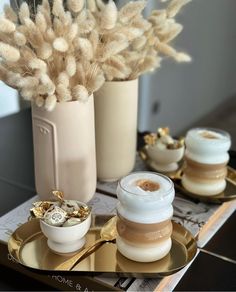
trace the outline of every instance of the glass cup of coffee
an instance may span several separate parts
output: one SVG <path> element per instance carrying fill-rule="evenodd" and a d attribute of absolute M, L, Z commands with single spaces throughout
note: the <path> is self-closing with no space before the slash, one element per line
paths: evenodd
<path fill-rule="evenodd" d="M 117 221 L 117 227 L 118 235 L 116 241 L 118 251 L 127 258 L 139 262 L 152 262 L 164 258 L 170 251 L 172 243 L 171 239 L 172 229 L 171 219 L 173 215 L 173 208 L 172 204 L 175 194 L 173 182 L 167 177 L 161 174 L 150 172 L 136 172 L 128 175 L 120 180 L 118 184 L 117 191 L 118 200 L 117 211 L 118 220 Z"/>
<path fill-rule="evenodd" d="M 187 132 L 185 143 L 186 143 L 185 160 L 185 164 L 184 173 L 182 177 L 182 184 L 184 188 L 192 193 L 204 196 L 212 196 L 221 193 L 226 187 L 227 164 L 229 160 L 229 156 L 228 151 L 231 145 L 231 140 L 229 134 L 226 132 L 218 129 L 204 128 L 194 128 Z"/>

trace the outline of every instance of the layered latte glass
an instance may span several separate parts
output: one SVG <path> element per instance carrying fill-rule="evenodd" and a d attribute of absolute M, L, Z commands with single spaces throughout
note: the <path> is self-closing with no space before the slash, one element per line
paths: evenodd
<path fill-rule="evenodd" d="M 225 178 L 227 174 L 227 164 L 229 160 L 229 156 L 228 151 L 231 145 L 231 142 L 229 134 L 221 130 L 205 128 L 196 128 L 189 131 L 186 136 L 186 146 L 185 157 L 186 165 L 182 179 L 182 184 L 184 188 L 193 193 L 206 196 L 219 194 L 225 189 L 226 185 Z"/>
<path fill-rule="evenodd" d="M 171 242 L 172 226 L 171 219 L 173 215 L 173 209 L 172 204 L 174 197 L 174 187 L 172 181 L 167 177 L 163 175 L 149 172 L 137 172 L 129 175 L 120 180 L 117 189 L 117 194 L 119 202 L 117 206 L 117 216 L 118 214 L 117 226 L 118 236 L 116 241 L 119 252 L 129 259 L 140 262 L 152 262 L 160 259 L 166 256 L 169 252 L 171 248 L 172 240 Z"/>

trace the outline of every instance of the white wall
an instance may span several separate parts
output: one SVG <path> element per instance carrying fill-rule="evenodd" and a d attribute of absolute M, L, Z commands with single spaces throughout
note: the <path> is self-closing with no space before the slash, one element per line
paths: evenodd
<path fill-rule="evenodd" d="M 175 47 L 185 50 L 191 54 L 193 58 L 193 64 L 177 64 L 171 61 L 164 61 L 160 70 L 154 74 L 145 76 L 141 81 L 139 127 L 140 131 L 149 130 L 155 131 L 157 127 L 164 125 L 170 126 L 173 134 L 178 133 L 209 112 L 217 105 L 225 99 L 236 93 L 236 19 L 235 15 L 236 7 L 236 0 L 193 0 L 192 3 L 188 4 L 178 18 L 179 22 L 184 24 L 184 30 L 175 42 Z M 157 0 L 148 0 L 149 10 L 156 6 Z M 159 111 L 153 113 L 153 108 L 157 102 L 159 106 Z"/>
<path fill-rule="evenodd" d="M 2 82 L 0 82 L 0 117 L 6 116 L 7 115 L 18 111 L 19 109 L 19 104 L 17 92 L 11 88 L 7 86 Z M 5 4 L 10 2 L 7 0 L 0 0 L 0 15 L 1 13 L 2 15 L 4 3 Z"/>

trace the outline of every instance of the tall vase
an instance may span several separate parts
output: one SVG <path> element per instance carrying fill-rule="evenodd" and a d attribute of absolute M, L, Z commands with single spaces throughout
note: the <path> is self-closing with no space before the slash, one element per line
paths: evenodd
<path fill-rule="evenodd" d="M 96 92 L 94 97 L 95 103 L 96 156 L 97 160 L 97 175 L 99 180 L 104 181 L 115 181 L 131 172 L 135 163 L 136 150 L 137 130 L 138 93 L 138 79 L 134 80 L 128 81 L 116 81 L 106 82 L 99 91 Z"/>
<path fill-rule="evenodd" d="M 35 179 L 36 189 L 41 199 L 50 199 L 50 194 L 52 190 L 58 190 L 63 191 L 65 199 L 75 199 L 83 202 L 87 202 L 93 197 L 96 187 L 96 159 L 95 140 L 94 117 L 94 105 L 93 96 L 90 96 L 88 102 L 73 101 L 62 103 L 57 103 L 56 107 L 51 113 L 32 104 L 33 137 L 34 149 Z"/>

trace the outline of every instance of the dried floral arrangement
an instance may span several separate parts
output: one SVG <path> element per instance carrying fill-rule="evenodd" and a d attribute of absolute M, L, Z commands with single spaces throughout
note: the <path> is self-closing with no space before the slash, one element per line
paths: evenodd
<path fill-rule="evenodd" d="M 53 0 L 52 8 L 47 0 L 43 0 L 42 5 L 38 5 L 34 15 L 30 14 L 30 10 L 27 3 L 22 3 L 17 14 L 12 9 L 8 4 L 4 9 L 5 14 L 0 20 L 0 54 L 1 58 L 0 71 L 0 79 L 10 86 L 18 90 L 24 99 L 33 101 L 40 107 L 44 107 L 48 110 L 52 110 L 55 106 L 57 102 L 64 102 L 74 100 L 79 100 L 86 101 L 91 94 L 99 88 L 105 81 L 103 73 L 97 63 L 88 58 L 84 58 L 84 41 L 89 41 L 79 37 L 82 33 L 79 21 L 76 14 L 84 14 L 84 1 L 67 1 L 68 10 L 65 10 L 62 0 Z"/>
<path fill-rule="evenodd" d="M 181 8 L 192 0 L 162 0 L 162 2 L 168 2 L 166 9 L 154 10 L 146 20 L 142 13 L 147 4 L 146 0 L 134 1 L 130 1 L 119 10 L 117 8 L 114 2 L 111 0 L 105 6 L 102 1 L 87 0 L 87 8 L 91 14 L 89 13 L 90 22 L 96 21 L 95 28 L 87 37 L 91 43 L 87 45 L 86 52 L 90 51 L 89 47 L 93 48 L 95 61 L 99 62 L 107 80 L 132 80 L 149 71 L 153 71 L 158 68 L 163 57 L 166 56 L 173 58 L 176 62 L 191 62 L 191 57 L 185 53 L 176 51 L 170 44 L 182 31 L 183 26 L 175 21 L 175 16 L 180 12 Z"/>
<path fill-rule="evenodd" d="M 53 0 L 51 4 L 46 0 L 42 0 L 42 4 L 34 8 L 34 14 L 30 13 L 30 8 L 26 2 L 22 3 L 17 13 L 7 4 L 4 8 L 4 15 L 0 19 L 0 79 L 10 86 L 18 90 L 24 99 L 34 101 L 39 107 L 43 107 L 49 110 L 53 110 L 57 102 L 63 102 L 75 100 L 86 101 L 90 95 L 101 87 L 106 80 L 131 80 L 146 72 L 154 70 L 158 67 L 163 56 L 169 56 L 179 62 L 184 62 L 192 60 L 187 54 L 176 51 L 169 43 L 182 31 L 182 26 L 175 22 L 174 18 L 181 8 L 191 0 L 171 0 L 165 9 L 152 11 L 151 15 L 146 20 L 141 13 L 147 4 L 147 0 L 131 1 L 118 10 L 113 0 L 109 0 L 105 5 L 102 0 Z"/>

